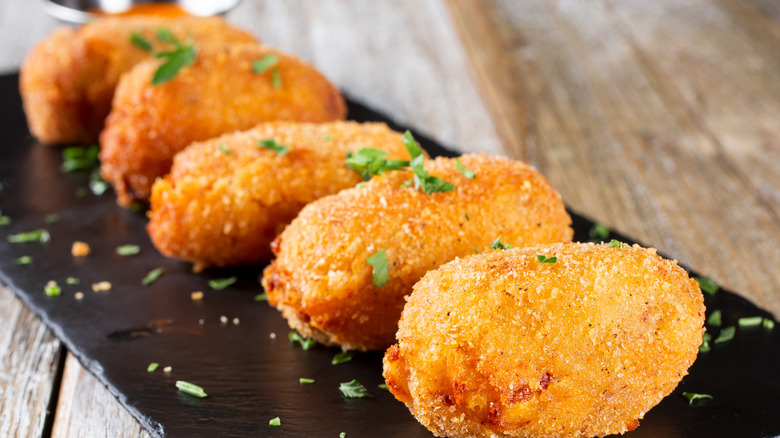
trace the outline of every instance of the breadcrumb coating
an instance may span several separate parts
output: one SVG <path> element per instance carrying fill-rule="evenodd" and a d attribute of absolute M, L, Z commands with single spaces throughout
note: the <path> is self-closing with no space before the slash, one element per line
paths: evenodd
<path fill-rule="evenodd" d="M 180 18 L 134 17 L 107 17 L 98 19 L 79 28 L 63 27 L 57 29 L 48 37 L 34 47 L 25 60 L 20 70 L 20 88 L 31 133 L 44 143 L 95 143 L 111 108 L 111 101 L 120 76 L 141 61 L 151 58 L 152 54 L 132 44 L 130 36 L 135 33 L 151 43 L 155 49 L 164 47 L 157 40 L 156 33 L 159 28 L 166 28 L 181 41 L 189 39 L 199 47 L 220 47 L 227 44 L 252 44 L 257 42 L 251 34 L 230 25 L 220 18 L 184 17 Z"/>
<path fill-rule="evenodd" d="M 282 122 L 270 122 L 246 131 L 227 134 L 215 139 L 192 144 L 176 155 L 170 174 L 155 183 L 152 190 L 150 220 L 147 228 L 154 244 L 164 255 L 193 262 L 196 271 L 212 265 L 221 266 L 255 263 L 271 260 L 270 243 L 306 204 L 319 198 L 353 186 L 362 181 L 361 177 L 345 165 L 345 155 L 365 147 L 383 150 L 396 159 L 409 159 L 400 134 L 379 123 L 334 122 L 321 124 Z M 291 149 L 283 155 L 258 146 L 258 141 L 271 139 Z"/>
<path fill-rule="evenodd" d="M 425 275 L 416 285 L 404 309 L 397 335 L 398 343 L 385 352 L 384 377 L 391 392 L 410 409 L 413 415 L 437 436 L 462 437 L 587 437 L 621 433 L 635 429 L 645 413 L 672 392 L 695 360 L 704 330 L 704 299 L 698 285 L 676 262 L 660 258 L 653 249 L 574 243 L 562 243 L 499 251 L 457 259 Z M 555 263 L 539 263 L 539 255 L 558 258 Z"/>
<path fill-rule="evenodd" d="M 403 184 L 413 177 L 409 171 L 393 171 L 374 178 L 365 187 L 349 189 L 310 203 L 276 240 L 272 247 L 277 258 L 265 271 L 262 282 L 270 304 L 282 311 L 292 328 L 327 345 L 339 344 L 345 349 L 384 349 L 393 343 L 404 299 L 424 273 L 456 257 L 489 250 L 492 241 L 501 235 L 504 242 L 518 246 L 570 240 L 572 236 L 571 221 L 558 194 L 540 174 L 525 164 L 507 159 L 469 154 L 461 157 L 462 166 L 477 173 L 475 179 L 469 179 L 458 170 L 454 159 L 440 158 L 426 161 L 425 168 L 431 174 L 455 185 L 455 191 L 428 194 Z M 373 268 L 365 260 L 382 249 L 386 251 L 389 272 L 387 284 L 380 288 L 373 283 Z"/>
<path fill-rule="evenodd" d="M 261 122 L 276 121 L 323 122 L 344 119 L 346 106 L 338 90 L 312 67 L 296 58 L 267 47 L 244 45 L 215 50 L 199 49 L 193 66 L 182 68 L 171 81 L 153 86 L 150 81 L 161 60 L 150 60 L 141 63 L 123 76 L 119 83 L 105 130 L 101 134 L 101 171 L 103 178 L 114 186 L 120 204 L 127 206 L 135 200 L 146 200 L 149 196 L 154 179 L 168 174 L 174 155 L 191 143 L 206 140 L 235 130 L 248 129 Z M 253 63 L 269 55 L 277 56 L 278 61 L 274 66 L 261 74 L 253 71 Z"/>

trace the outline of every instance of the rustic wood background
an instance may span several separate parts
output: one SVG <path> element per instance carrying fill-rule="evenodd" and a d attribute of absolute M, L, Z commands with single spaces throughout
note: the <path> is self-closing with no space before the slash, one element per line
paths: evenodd
<path fill-rule="evenodd" d="M 227 19 L 259 35 L 265 42 L 297 55 L 314 64 L 351 97 L 384 112 L 455 149 L 509 155 L 538 167 L 572 208 L 660 250 L 780 316 L 780 196 L 780 5 L 772 0 L 603 0 L 583 1 L 549 0 L 416 0 L 367 2 L 358 0 L 245 0 Z M 98 381 L 85 371 L 42 324 L 5 287 L 0 289 L 0 436 L 148 436 Z M 0 4 L 0 71 L 16 71 L 28 49 L 58 25 L 33 2 L 17 1 Z"/>

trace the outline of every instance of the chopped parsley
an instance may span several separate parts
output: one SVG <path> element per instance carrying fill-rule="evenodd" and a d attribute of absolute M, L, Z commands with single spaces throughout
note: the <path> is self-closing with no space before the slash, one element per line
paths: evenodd
<path fill-rule="evenodd" d="M 468 213 L 466 213 L 464 214 L 466 221 L 470 221 L 470 217 L 469 217 Z"/>
<path fill-rule="evenodd" d="M 543 263 L 551 264 L 557 262 L 557 258 L 556 256 L 552 256 L 548 257 L 544 255 L 538 253 L 537 258 L 538 262 Z"/>
<path fill-rule="evenodd" d="M 457 169 L 467 178 L 472 179 L 474 179 L 476 175 L 475 172 L 465 168 L 461 163 L 459 157 L 455 159 Z"/>
<path fill-rule="evenodd" d="M 330 133 L 326 133 L 326 134 L 322 136 L 322 140 L 328 141 L 329 140 L 332 138 Z"/>
<path fill-rule="evenodd" d="M 747 317 L 739 318 L 738 321 L 738 326 L 743 327 L 753 327 L 761 325 L 764 318 L 763 318 L 759 316 L 754 316 L 756 317 Z"/>
<path fill-rule="evenodd" d="M 58 222 L 59 218 L 60 217 L 56 214 L 50 214 L 44 217 L 44 222 L 48 224 L 50 224 Z"/>
<path fill-rule="evenodd" d="M 702 342 L 699 347 L 699 352 L 708 352 L 711 350 L 710 343 L 711 339 L 711 335 L 710 334 L 705 332 L 702 338 Z"/>
<path fill-rule="evenodd" d="M 474 244 L 472 244 L 472 248 L 473 250 L 476 254 L 480 254 L 479 250 L 478 250 L 476 245 Z"/>
<path fill-rule="evenodd" d="M 387 390 L 389 390 L 389 389 L 386 383 L 381 383 L 376 386 L 380 389 Z"/>
<path fill-rule="evenodd" d="M 299 383 L 302 384 L 311 384 L 315 383 L 315 379 L 307 378 L 299 378 Z"/>
<path fill-rule="evenodd" d="M 269 421 L 269 425 L 272 426 L 281 426 L 281 421 L 280 417 L 276 417 L 270 420 Z"/>
<path fill-rule="evenodd" d="M 720 288 L 718 284 L 712 280 L 708 278 L 698 278 L 698 277 L 694 279 L 699 283 L 700 289 L 704 292 L 710 294 L 708 295 L 713 295 L 718 292 Z"/>
<path fill-rule="evenodd" d="M 31 264 L 33 260 L 31 256 L 27 255 L 26 256 L 22 256 L 15 259 L 15 264 L 20 265 L 26 265 Z"/>
<path fill-rule="evenodd" d="M 707 319 L 707 324 L 714 327 L 720 327 L 722 323 L 722 315 L 720 310 L 716 310 L 711 313 L 711 314 Z"/>
<path fill-rule="evenodd" d="M 229 278 L 208 280 L 208 285 L 214 290 L 220 290 L 224 289 L 233 284 L 237 281 L 237 277 L 234 276 Z"/>
<path fill-rule="evenodd" d="M 153 48 L 152 44 L 146 39 L 137 33 L 132 33 L 130 36 L 130 42 L 135 46 L 146 52 L 152 52 Z"/>
<path fill-rule="evenodd" d="M 775 323 L 772 319 L 766 318 L 764 318 L 762 324 L 762 326 L 766 329 L 771 330 L 774 328 L 775 324 Z"/>
<path fill-rule="evenodd" d="M 203 398 L 207 396 L 203 388 L 199 386 L 182 380 L 178 380 L 175 384 L 178 390 L 185 393 L 196 397 Z"/>
<path fill-rule="evenodd" d="M 628 247 L 628 244 L 621 242 L 615 239 L 612 239 L 609 244 L 611 248 L 612 247 L 624 248 Z"/>
<path fill-rule="evenodd" d="M 47 230 L 43 229 L 38 229 L 32 231 L 9 235 L 7 238 L 8 242 L 13 243 L 46 242 L 50 241 L 50 235 Z"/>
<path fill-rule="evenodd" d="M 376 287 L 381 288 L 388 282 L 389 276 L 389 269 L 385 249 L 382 249 L 377 252 L 366 259 L 367 263 L 373 267 L 373 282 Z"/>
<path fill-rule="evenodd" d="M 341 432 L 339 435 L 339 438 L 346 438 L 346 434 L 345 432 Z"/>
<path fill-rule="evenodd" d="M 372 397 L 372 396 L 363 385 L 358 382 L 358 381 L 354 379 L 349 382 L 344 382 L 340 383 L 339 389 L 345 397 L 350 398 L 363 398 Z"/>
<path fill-rule="evenodd" d="M 252 71 L 258 74 L 262 74 L 269 69 L 277 64 L 279 60 L 278 56 L 274 54 L 267 54 L 258 60 L 255 60 L 252 64 Z"/>
<path fill-rule="evenodd" d="M 164 272 L 164 268 L 160 267 L 150 271 L 144 278 L 142 281 L 142 286 L 147 286 L 154 282 L 162 276 Z"/>
<path fill-rule="evenodd" d="M 502 242 L 502 236 L 499 236 L 498 238 L 494 240 L 491 244 L 490 249 L 495 250 L 505 250 L 509 249 L 514 248 L 513 246 L 507 243 Z M 476 252 L 476 248 L 475 246 L 475 250 Z"/>
<path fill-rule="evenodd" d="M 355 354 L 355 351 L 344 351 L 337 354 L 332 358 L 331 365 L 336 365 L 348 362 L 352 360 Z"/>
<path fill-rule="evenodd" d="M 280 155 L 285 155 L 290 151 L 290 147 L 288 146 L 277 143 L 274 139 L 266 139 L 258 141 L 257 145 L 264 148 L 275 152 Z"/>
<path fill-rule="evenodd" d="M 0 216 L 0 226 L 2 226 L 9 225 L 12 221 L 12 220 L 9 216 L 5 215 L 1 215 L 3 216 Z"/>
<path fill-rule="evenodd" d="M 80 282 L 81 281 L 77 278 L 73 277 L 67 277 L 66 280 L 66 284 L 71 285 L 78 285 Z"/>
<path fill-rule="evenodd" d="M 317 343 L 315 339 L 309 338 L 304 338 L 296 331 L 291 331 L 288 336 L 288 338 L 292 344 L 298 343 L 304 351 L 307 351 L 313 347 Z"/>
<path fill-rule="evenodd" d="M 268 299 L 267 294 L 265 293 L 262 293 L 255 295 L 254 298 L 255 301 L 267 301 Z"/>
<path fill-rule="evenodd" d="M 98 158 L 100 150 L 99 145 L 92 145 L 83 147 L 77 146 L 64 148 L 62 154 L 63 162 L 60 169 L 64 172 L 69 173 L 80 171 L 89 171 L 99 167 L 100 163 Z"/>
<path fill-rule="evenodd" d="M 682 396 L 688 400 L 690 406 L 693 406 L 696 402 L 701 401 L 707 399 L 713 399 L 712 395 L 706 394 L 694 393 L 688 392 L 684 392 L 683 391 Z"/>
<path fill-rule="evenodd" d="M 157 30 L 157 39 L 162 43 L 172 45 L 172 49 L 165 51 L 159 51 L 154 53 L 154 57 L 163 59 L 163 63 L 158 66 L 153 75 L 151 84 L 155 86 L 165 83 L 173 79 L 183 67 L 191 66 L 195 60 L 198 48 L 192 44 L 180 42 L 167 28 L 162 27 Z"/>
<path fill-rule="evenodd" d="M 609 236 L 610 232 L 608 227 L 600 223 L 595 223 L 591 228 L 588 234 L 591 239 L 601 239 L 601 240 L 605 239 Z"/>
<path fill-rule="evenodd" d="M 735 327 L 731 326 L 729 327 L 723 328 L 720 332 L 718 336 L 714 341 L 715 344 L 723 343 L 727 342 L 731 340 L 735 337 Z"/>
<path fill-rule="evenodd" d="M 414 138 L 410 131 L 407 130 L 403 136 L 403 142 L 412 159 L 409 163 L 409 165 L 414 174 L 413 181 L 415 190 L 421 188 L 427 194 L 431 194 L 435 192 L 449 192 L 455 189 L 454 185 L 439 178 L 430 175 L 424 168 L 423 162 L 425 157 L 418 143 Z"/>
<path fill-rule="evenodd" d="M 346 165 L 361 176 L 364 181 L 368 181 L 372 176 L 381 174 L 382 172 L 401 169 L 409 165 L 409 161 L 405 160 L 388 160 L 384 158 L 390 154 L 382 150 L 370 148 L 363 148 L 355 152 L 348 152 L 346 156 Z"/>
<path fill-rule="evenodd" d="M 281 88 L 282 84 L 281 75 L 280 69 L 276 68 L 272 70 L 272 87 L 276 89 Z"/>
<path fill-rule="evenodd" d="M 103 194 L 108 190 L 109 186 L 107 182 L 103 179 L 99 169 L 97 168 L 92 171 L 90 176 L 89 187 L 95 196 L 99 196 Z"/>
<path fill-rule="evenodd" d="M 53 296 L 59 296 L 61 293 L 61 289 L 57 283 L 55 281 L 51 280 L 44 287 L 44 293 L 48 296 L 52 297 Z"/>
<path fill-rule="evenodd" d="M 147 372 L 151 373 L 158 369 L 159 365 L 159 363 L 155 362 L 151 362 L 147 367 Z"/>
<path fill-rule="evenodd" d="M 136 255 L 140 253 L 140 247 L 137 245 L 127 244 L 129 245 L 123 245 L 116 248 L 116 253 L 121 256 L 125 256 Z"/>
<path fill-rule="evenodd" d="M 218 149 L 224 154 L 229 156 L 233 154 L 232 153 L 227 147 L 224 143 L 218 146 Z"/>

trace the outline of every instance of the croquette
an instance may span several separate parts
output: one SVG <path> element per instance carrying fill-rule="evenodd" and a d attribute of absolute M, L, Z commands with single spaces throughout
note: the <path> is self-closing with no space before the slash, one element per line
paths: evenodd
<path fill-rule="evenodd" d="M 109 113 L 115 88 L 120 76 L 138 63 L 153 56 L 153 52 L 163 50 L 168 46 L 158 41 L 157 32 L 164 28 L 181 41 L 188 40 L 199 47 L 221 47 L 228 44 L 255 44 L 256 40 L 251 34 L 230 25 L 220 18 L 189 17 L 185 18 L 124 17 L 118 18 L 107 17 L 97 19 L 81 28 L 60 27 L 32 50 L 22 65 L 20 73 L 20 89 L 31 133 L 44 143 L 96 143 Z M 134 40 L 149 42 L 151 51 L 141 48 Z"/>
<path fill-rule="evenodd" d="M 284 122 L 269 122 L 246 131 L 228 134 L 204 142 L 192 144 L 176 155 L 170 174 L 155 183 L 152 190 L 150 220 L 147 228 L 154 244 L 164 255 L 192 262 L 196 271 L 206 267 L 257 263 L 270 260 L 272 241 L 306 204 L 316 199 L 356 185 L 363 179 L 345 165 L 345 154 L 365 148 L 379 149 L 388 153 L 388 158 L 409 160 L 401 135 L 380 123 L 333 122 L 320 124 Z M 278 148 L 290 148 L 279 152 L 262 147 L 260 141 L 273 140 Z"/>
<path fill-rule="evenodd" d="M 457 257 L 487 251 L 498 237 L 505 243 L 517 246 L 570 240 L 572 236 L 571 221 L 558 194 L 540 174 L 525 164 L 503 158 L 470 154 L 460 157 L 461 167 L 476 174 L 472 180 L 459 170 L 455 159 L 441 157 L 424 163 L 425 169 L 429 174 L 455 186 L 453 191 L 427 193 L 414 187 L 412 172 L 404 170 L 387 172 L 370 180 L 365 187 L 349 189 L 320 199 L 306 206 L 271 246 L 277 258 L 265 269 L 262 281 L 270 304 L 280 310 L 292 328 L 327 345 L 339 344 L 342 348 L 362 350 L 385 349 L 393 343 L 405 296 L 411 293 L 412 287 L 426 272 Z M 386 283 L 374 281 L 375 269 L 382 271 L 383 267 L 369 264 L 367 259 L 383 251 L 386 259 L 387 275 Z"/>
<path fill-rule="evenodd" d="M 160 60 L 151 60 L 140 63 L 120 79 L 105 130 L 100 134 L 102 171 L 103 178 L 114 186 L 120 204 L 126 206 L 137 200 L 147 200 L 155 179 L 168 173 L 174 155 L 191 143 L 205 140 L 236 130 L 248 129 L 259 123 L 272 121 L 323 122 L 340 120 L 345 117 L 346 105 L 338 90 L 311 66 L 293 57 L 267 47 L 244 45 L 215 50 L 200 49 L 192 66 L 182 68 L 174 78 L 164 84 L 152 85 L 151 80 Z"/>
<path fill-rule="evenodd" d="M 559 243 L 498 251 L 457 259 L 425 275 L 413 288 L 398 326 L 397 343 L 384 354 L 384 374 L 389 390 L 410 409 L 413 415 L 437 436 L 462 437 L 588 437 L 622 433 L 635 429 L 645 414 L 676 387 L 694 361 L 702 338 L 705 308 L 699 286 L 677 263 L 658 256 L 654 249 L 604 244 Z"/>

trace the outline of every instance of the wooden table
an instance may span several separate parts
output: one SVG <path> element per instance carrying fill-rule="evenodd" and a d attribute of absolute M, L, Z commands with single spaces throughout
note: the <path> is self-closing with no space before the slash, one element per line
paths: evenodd
<path fill-rule="evenodd" d="M 312 62 L 350 96 L 388 114 L 456 149 L 508 155 L 536 166 L 559 191 L 570 207 L 672 256 L 780 316 L 780 192 L 780 8 L 771 0 L 603 0 L 599 1 L 531 0 L 423 0 L 385 1 L 245 0 L 227 19 L 258 34 L 266 42 Z M 101 384 L 88 374 L 54 337 L 6 288 L 0 288 L 0 436 L 148 436 Z M 58 24 L 40 10 L 36 2 L 4 2 L 0 8 L 0 71 L 16 70 L 29 48 Z"/>

